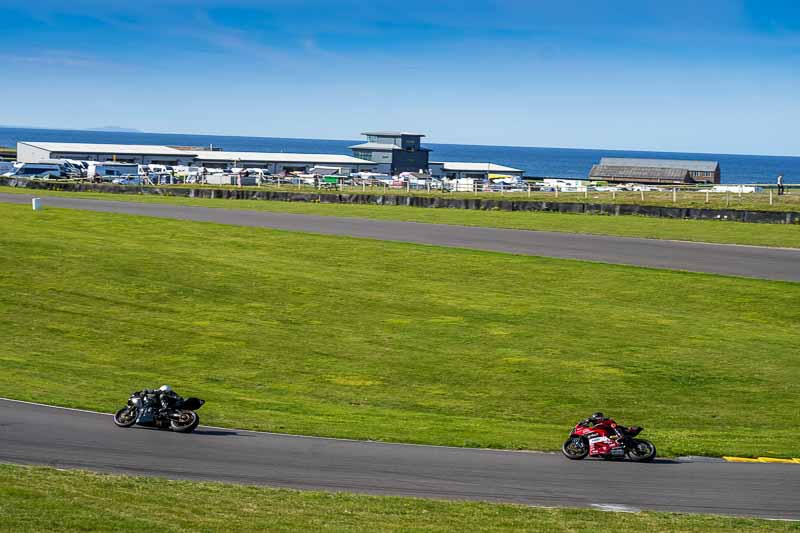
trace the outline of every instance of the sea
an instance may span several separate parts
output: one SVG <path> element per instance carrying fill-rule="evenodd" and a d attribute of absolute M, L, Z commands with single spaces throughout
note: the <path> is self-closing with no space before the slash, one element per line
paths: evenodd
<path fill-rule="evenodd" d="M 605 156 L 618 157 L 715 160 L 720 163 L 723 183 L 735 184 L 748 183 L 774 183 L 778 174 L 783 174 L 787 183 L 800 183 L 800 157 L 640 151 L 475 145 L 424 143 L 425 147 L 432 148 L 431 161 L 488 162 L 523 169 L 526 176 L 561 178 L 585 178 L 592 166 Z M 177 146 L 212 146 L 231 151 L 289 152 L 352 155 L 347 146 L 363 142 L 363 139 L 343 140 L 332 140 L 268 137 L 258 137 L 130 132 L 0 127 L 0 146 L 15 147 L 18 141 L 136 144 L 147 144 Z"/>

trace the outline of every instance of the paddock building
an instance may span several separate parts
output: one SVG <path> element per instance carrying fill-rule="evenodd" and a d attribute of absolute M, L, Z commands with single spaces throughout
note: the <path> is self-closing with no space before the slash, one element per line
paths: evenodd
<path fill-rule="evenodd" d="M 714 161 L 630 158 L 603 157 L 598 165 L 593 166 L 589 175 L 589 180 L 601 180 L 613 182 L 670 183 L 720 183 L 721 177 L 720 163 Z"/>
<path fill-rule="evenodd" d="M 689 174 L 688 170 L 684 169 L 653 167 L 622 166 L 610 165 L 594 165 L 589 174 L 589 180 L 596 181 L 604 181 L 612 183 L 634 183 L 657 184 L 689 184 L 694 183 Z"/>
<path fill-rule="evenodd" d="M 354 157 L 371 161 L 375 163 L 377 171 L 390 174 L 398 174 L 402 172 L 418 172 L 428 169 L 430 149 L 421 146 L 421 139 L 425 134 L 399 131 L 371 131 L 362 133 L 367 138 L 367 142 L 350 146 Z"/>
<path fill-rule="evenodd" d="M 230 152 L 214 150 L 181 149 L 166 146 L 36 142 L 24 141 L 17 144 L 17 160 L 21 162 L 32 163 L 53 159 L 69 159 L 89 161 L 146 164 L 181 165 L 228 169 L 233 168 L 262 168 L 271 173 L 276 173 L 298 171 L 305 172 L 314 167 L 322 166 L 339 168 L 342 174 L 373 170 L 375 166 L 374 162 L 345 155 L 326 154 L 276 153 L 250 152 Z"/>
<path fill-rule="evenodd" d="M 324 154 L 280 153 L 250 152 L 202 151 L 197 150 L 193 164 L 200 167 L 229 169 L 234 168 L 261 168 L 272 174 L 279 174 L 285 172 L 305 172 L 314 167 L 332 167 L 338 169 L 340 174 L 347 174 L 372 170 L 376 167 L 374 162 L 345 155 Z"/>
<path fill-rule="evenodd" d="M 35 163 L 48 159 L 66 159 L 103 162 L 110 161 L 122 163 L 177 165 L 192 165 L 196 154 L 167 146 L 149 145 L 99 144 L 75 143 L 45 142 L 25 142 L 17 143 L 17 161 L 25 163 Z"/>
<path fill-rule="evenodd" d="M 501 178 L 506 177 L 521 178 L 524 172 L 523 170 L 488 162 L 484 163 L 478 162 L 430 162 L 430 169 L 431 175 L 438 178 L 463 179 L 467 179 L 484 180 L 494 178 Z"/>

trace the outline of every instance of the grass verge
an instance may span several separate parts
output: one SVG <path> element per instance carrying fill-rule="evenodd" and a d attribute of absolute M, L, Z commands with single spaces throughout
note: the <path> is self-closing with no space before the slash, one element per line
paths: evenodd
<path fill-rule="evenodd" d="M 328 204 L 251 200 L 205 199 L 126 194 L 66 192 L 0 187 L 0 192 L 5 192 L 43 196 L 59 196 L 191 206 L 257 210 L 274 212 L 406 221 L 429 223 L 592 234 L 721 243 L 800 248 L 800 226 L 792 225 L 760 224 L 720 221 L 664 219 L 633 216 L 611 216 L 533 212 L 481 211 L 390 206 Z"/>
<path fill-rule="evenodd" d="M 800 531 L 798 524 L 752 519 L 642 512 L 610 515 L 591 510 L 534 508 L 516 505 L 440 501 L 411 498 L 362 496 L 338 493 L 306 492 L 203 482 L 174 481 L 154 478 L 105 475 L 79 471 L 60 471 L 55 469 L 0 465 L 0 531 L 28 532 L 157 530 L 162 531 L 260 531 L 523 531 L 561 532 L 590 531 Z"/>
<path fill-rule="evenodd" d="M 168 382 L 179 391 L 209 400 L 201 412 L 205 423 L 290 433 L 436 444 L 557 450 L 571 424 L 595 410 L 606 410 L 622 421 L 643 425 L 664 455 L 799 456 L 793 428 L 800 423 L 800 359 L 800 284 L 742 279 L 571 261 L 111 214 L 51 209 L 33 212 L 26 206 L 0 205 L 0 396 L 112 412 L 132 390 Z"/>

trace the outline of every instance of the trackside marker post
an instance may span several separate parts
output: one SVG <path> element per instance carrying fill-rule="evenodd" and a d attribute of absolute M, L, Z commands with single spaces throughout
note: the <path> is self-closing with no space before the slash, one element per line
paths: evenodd
<path fill-rule="evenodd" d="M 32 209 L 35 210 L 40 210 L 41 208 L 41 199 L 39 198 L 32 198 Z"/>

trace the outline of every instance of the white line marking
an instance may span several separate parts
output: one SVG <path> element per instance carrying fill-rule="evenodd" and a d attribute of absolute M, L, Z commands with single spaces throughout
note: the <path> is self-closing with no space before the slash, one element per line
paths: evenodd
<path fill-rule="evenodd" d="M 622 504 L 590 504 L 590 507 L 594 508 L 601 511 L 610 512 L 638 513 L 642 511 L 637 508 Z"/>
<path fill-rule="evenodd" d="M 108 416 L 112 416 L 112 414 L 82 409 L 65 407 L 46 404 L 35 402 L 26 401 L 2 397 L 0 397 L 0 400 L 5 401 L 20 403 L 39 406 L 63 410 L 82 412 L 93 414 L 96 414 Z"/>
<path fill-rule="evenodd" d="M 327 437 L 308 435 L 302 435 L 263 431 L 249 430 L 236 428 L 200 425 L 199 428 L 224 430 L 225 431 L 250 433 L 258 435 L 265 435 L 287 437 L 301 439 L 313 439 L 359 443 L 364 443 L 384 445 L 451 449 L 465 451 L 511 452 L 518 453 L 555 455 L 559 452 L 549 452 L 533 450 L 524 450 L 481 448 L 473 448 L 454 446 L 407 443 L 401 443 L 333 437 Z M 8 398 L 4 397 L 0 397 L 0 401 L 4 401 L 20 403 L 61 410 L 72 411 L 108 416 L 114 416 L 110 413 L 105 413 L 89 410 L 57 406 L 36 402 L 26 401 Z"/>

